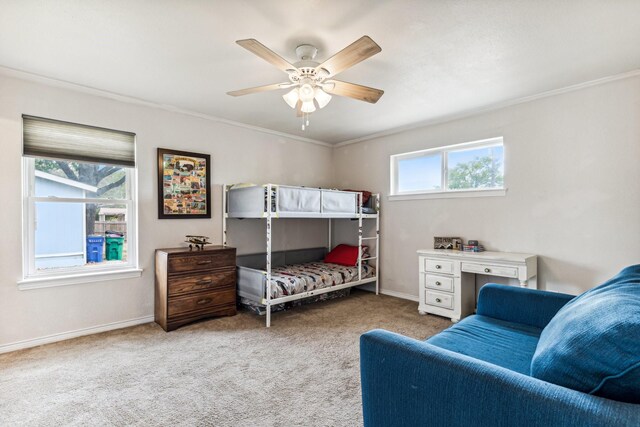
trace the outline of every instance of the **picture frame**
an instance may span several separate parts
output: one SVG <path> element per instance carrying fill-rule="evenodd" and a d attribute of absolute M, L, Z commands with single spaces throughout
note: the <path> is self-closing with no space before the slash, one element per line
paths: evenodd
<path fill-rule="evenodd" d="M 211 174 L 211 155 L 163 148 L 157 148 L 158 195 L 158 219 L 184 219 L 211 218 L 211 202 L 212 192 L 210 180 Z"/>
<path fill-rule="evenodd" d="M 462 239 L 458 237 L 434 237 L 434 249 L 441 249 L 462 250 Z"/>

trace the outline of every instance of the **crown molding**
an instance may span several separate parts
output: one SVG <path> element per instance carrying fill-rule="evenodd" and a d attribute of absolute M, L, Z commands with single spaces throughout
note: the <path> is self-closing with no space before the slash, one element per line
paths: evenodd
<path fill-rule="evenodd" d="M 66 81 L 48 77 L 33 73 L 7 67 L 0 66 L 0 74 L 6 76 L 70 90 L 96 96 L 147 107 L 154 108 L 199 118 L 210 121 L 272 135 L 283 137 L 297 141 L 319 145 L 327 147 L 333 147 L 334 145 L 326 142 L 252 125 L 247 124 L 215 116 L 189 110 L 170 105 L 158 103 L 138 98 Z"/>
<path fill-rule="evenodd" d="M 336 148 L 367 141 L 408 131 L 416 129 L 445 123 L 501 109 L 508 107 L 562 94 L 633 77 L 640 75 L 640 69 L 636 69 L 631 71 L 601 78 L 580 83 L 527 96 L 461 112 L 434 119 L 427 120 L 406 125 L 357 138 L 343 141 L 332 146 Z"/>
<path fill-rule="evenodd" d="M 62 88 L 124 102 L 181 114 L 231 126 L 238 127 L 262 133 L 283 137 L 296 141 L 314 144 L 326 147 L 336 148 L 367 141 L 412 130 L 449 122 L 512 106 L 608 83 L 633 77 L 640 75 L 640 69 L 588 81 L 519 98 L 472 109 L 438 118 L 417 122 L 333 144 L 327 142 L 251 125 L 170 105 L 158 103 L 70 82 L 7 67 L 0 66 L 0 74 L 11 77 Z"/>

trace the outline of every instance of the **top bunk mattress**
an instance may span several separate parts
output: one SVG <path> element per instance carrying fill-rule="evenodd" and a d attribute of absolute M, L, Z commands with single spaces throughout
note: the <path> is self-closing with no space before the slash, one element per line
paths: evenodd
<path fill-rule="evenodd" d="M 273 216 L 278 217 L 310 217 L 314 218 L 349 217 L 355 217 L 358 213 L 358 199 L 359 193 L 355 192 L 303 187 L 272 185 L 272 194 L 268 195 L 268 185 L 259 185 L 234 188 L 229 188 L 227 196 L 227 213 L 229 217 L 244 218 L 265 218 L 270 208 Z"/>

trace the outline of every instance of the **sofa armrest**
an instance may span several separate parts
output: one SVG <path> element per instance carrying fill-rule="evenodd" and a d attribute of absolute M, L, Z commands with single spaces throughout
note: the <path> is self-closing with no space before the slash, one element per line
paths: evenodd
<path fill-rule="evenodd" d="M 548 383 L 413 339 L 383 330 L 375 330 L 362 335 L 360 340 L 363 411 L 365 427 L 424 426 L 500 426 L 504 427 L 541 426 L 640 426 L 640 406 L 596 397 Z"/>
<path fill-rule="evenodd" d="M 481 288 L 478 299 L 477 314 L 486 316 L 506 321 L 524 324 L 541 328 L 545 327 L 561 307 L 576 296 L 566 294 L 490 283 Z"/>

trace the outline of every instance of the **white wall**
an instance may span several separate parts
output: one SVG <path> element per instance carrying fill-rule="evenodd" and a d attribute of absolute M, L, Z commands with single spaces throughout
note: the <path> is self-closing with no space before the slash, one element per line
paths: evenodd
<path fill-rule="evenodd" d="M 238 182 L 269 182 L 302 185 L 327 186 L 331 180 L 331 148 L 155 108 L 115 100 L 0 75 L 0 142 L 2 149 L 0 180 L 2 187 L 0 233 L 2 240 L 0 251 L 0 350 L 9 344 L 153 315 L 154 249 L 179 246 L 185 234 L 205 234 L 213 237 L 214 243 L 220 243 L 221 223 L 220 184 Z M 139 241 L 140 265 L 145 271 L 139 279 L 122 280 L 22 291 L 17 289 L 17 282 L 21 277 L 21 172 L 22 126 L 21 117 L 22 113 L 135 132 L 137 136 L 137 152 L 139 191 Z M 212 184 L 216 185 L 213 201 L 213 219 L 157 220 L 156 147 L 208 153 L 212 156 Z M 285 232 L 275 242 L 275 248 L 312 246 L 308 233 L 302 233 L 297 223 L 279 225 Z M 326 243 L 326 227 L 318 224 L 311 226 L 312 234 L 319 245 Z M 240 225 L 237 230 L 255 231 L 255 227 Z M 263 248 L 260 240 L 251 243 L 250 247 Z"/>
<path fill-rule="evenodd" d="M 640 263 L 640 77 L 636 76 L 516 105 L 466 118 L 337 148 L 333 154 L 336 179 L 342 187 L 367 189 L 384 193 L 381 228 L 382 272 L 381 289 L 418 297 L 416 249 L 432 247 L 434 236 L 459 236 L 465 239 L 478 239 L 491 250 L 536 253 L 539 257 L 539 288 L 576 294 L 595 286 L 627 265 Z M 399 201 L 389 201 L 389 155 L 488 138 L 504 135 L 507 196 L 495 197 Z"/>

